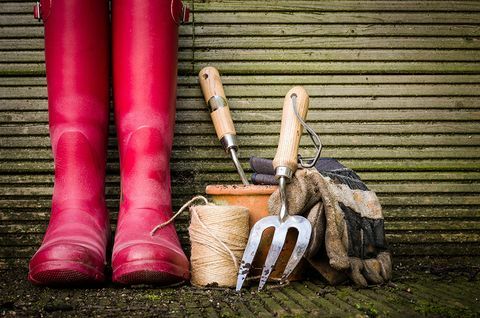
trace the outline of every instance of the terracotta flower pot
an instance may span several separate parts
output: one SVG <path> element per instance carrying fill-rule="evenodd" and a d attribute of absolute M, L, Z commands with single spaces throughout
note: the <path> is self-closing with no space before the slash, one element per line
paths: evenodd
<path fill-rule="evenodd" d="M 260 219 L 269 215 L 268 210 L 268 201 L 270 196 L 277 188 L 277 186 L 265 185 L 250 185 L 246 186 L 240 185 L 210 185 L 206 187 L 206 194 L 210 196 L 213 202 L 218 205 L 230 205 L 243 206 L 249 209 L 250 215 L 250 229 Z M 251 268 L 249 276 L 257 276 L 261 275 L 261 271 L 270 247 L 273 234 L 273 229 L 268 229 L 264 231 L 261 242 Z M 271 280 L 280 279 L 296 242 L 297 235 L 297 231 L 289 231 L 284 247 L 276 264 L 275 269 L 270 276 Z M 303 277 L 304 261 L 301 261 L 299 265 L 296 269 L 290 276 L 289 280 L 298 280 Z"/>

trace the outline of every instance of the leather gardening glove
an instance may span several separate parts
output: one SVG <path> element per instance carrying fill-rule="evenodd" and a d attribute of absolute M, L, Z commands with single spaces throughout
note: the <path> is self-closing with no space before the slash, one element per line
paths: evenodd
<path fill-rule="evenodd" d="M 330 284 L 335 285 L 342 283 L 348 278 L 345 274 L 331 267 L 326 256 L 324 240 L 325 235 L 326 223 L 325 212 L 321 195 L 315 185 L 316 181 L 312 178 L 314 175 L 306 170 L 299 169 L 295 174 L 291 181 L 286 187 L 288 203 L 287 207 L 290 215 L 302 215 L 306 217 L 312 225 L 312 232 L 309 245 L 304 256 L 313 268 L 323 276 Z M 271 196 L 269 200 L 269 209 L 270 213 L 275 215 L 279 213 L 281 202 L 279 191 L 275 191 Z"/>
<path fill-rule="evenodd" d="M 325 212 L 326 222 L 325 245 L 330 265 L 335 269 L 346 273 L 356 284 L 364 287 L 370 284 L 381 284 L 391 279 L 392 267 L 391 256 L 385 241 L 384 222 L 381 207 L 376 195 L 373 191 L 353 189 L 335 179 L 317 174 L 315 179 L 323 201 Z"/>
<path fill-rule="evenodd" d="M 312 224 L 312 236 L 310 244 L 305 256 L 312 266 L 332 284 L 337 284 L 345 280 L 345 275 L 349 276 L 357 285 L 380 284 L 391 279 L 391 258 L 385 243 L 383 218 L 380 205 L 374 192 L 370 191 L 354 172 L 340 164 L 335 159 L 327 159 L 333 169 L 320 173 L 315 169 L 307 170 L 303 169 L 297 170 L 290 184 L 287 185 L 288 213 L 306 216 Z M 272 194 L 269 203 L 270 214 L 277 214 L 280 209 L 280 199 L 279 190 Z"/>
<path fill-rule="evenodd" d="M 296 172 L 290 183 L 286 186 L 287 200 L 287 210 L 290 215 L 301 215 L 307 218 L 312 225 L 312 233 L 309 246 L 304 256 L 314 255 L 319 251 L 324 241 L 324 235 L 326 226 L 323 205 L 320 194 L 317 188 L 313 186 L 312 174 L 307 170 L 299 169 Z M 278 215 L 281 205 L 280 191 L 276 190 L 271 196 L 269 200 L 269 212 L 273 215 Z"/>

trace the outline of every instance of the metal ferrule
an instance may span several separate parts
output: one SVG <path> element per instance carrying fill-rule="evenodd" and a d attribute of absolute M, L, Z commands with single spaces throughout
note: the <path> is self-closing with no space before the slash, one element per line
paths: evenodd
<path fill-rule="evenodd" d="M 280 166 L 275 169 L 275 176 L 278 180 L 280 177 L 284 177 L 287 178 L 287 182 L 288 180 L 289 182 L 293 175 L 293 171 L 289 168 L 284 166 Z"/>
<path fill-rule="evenodd" d="M 228 153 L 230 149 L 238 150 L 237 140 L 236 139 L 236 135 L 230 134 L 225 134 L 220 140 L 222 146 L 224 150 Z"/>
<path fill-rule="evenodd" d="M 209 108 L 210 112 L 213 112 L 219 108 L 228 106 L 228 103 L 226 99 L 221 96 L 217 95 L 213 95 L 208 101 L 207 106 Z"/>

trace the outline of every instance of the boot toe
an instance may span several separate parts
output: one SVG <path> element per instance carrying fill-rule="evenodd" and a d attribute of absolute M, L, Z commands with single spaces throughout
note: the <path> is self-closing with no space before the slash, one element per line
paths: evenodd
<path fill-rule="evenodd" d="M 189 263 L 182 251 L 176 251 L 176 249 L 168 247 L 168 244 L 162 244 L 147 242 L 139 242 L 127 246 L 115 252 L 112 261 L 113 272 L 112 281 L 118 283 L 130 285 L 147 284 L 156 284 L 166 286 L 181 283 L 189 279 L 190 275 L 189 268 Z"/>
<path fill-rule="evenodd" d="M 77 243 L 65 242 L 57 242 L 43 247 L 35 254 L 30 262 L 28 279 L 33 283 L 39 285 L 83 285 L 91 283 L 98 283 L 104 281 L 104 260 L 93 250 Z"/>

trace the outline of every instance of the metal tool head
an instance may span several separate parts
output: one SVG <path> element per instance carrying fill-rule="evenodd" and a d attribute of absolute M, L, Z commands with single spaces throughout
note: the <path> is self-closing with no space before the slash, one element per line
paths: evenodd
<path fill-rule="evenodd" d="M 312 230 L 310 222 L 306 218 L 299 216 L 287 216 L 283 222 L 280 220 L 279 216 L 268 216 L 261 219 L 255 224 L 250 233 L 249 239 L 241 262 L 237 281 L 236 290 L 240 291 L 249 272 L 258 247 L 262 237 L 262 233 L 268 228 L 274 228 L 274 234 L 270 248 L 263 268 L 258 290 L 262 289 L 267 281 L 283 248 L 288 230 L 294 227 L 298 232 L 298 237 L 294 248 L 288 262 L 282 275 L 282 282 L 285 281 L 298 264 L 305 252 L 308 246 Z"/>
<path fill-rule="evenodd" d="M 232 159 L 243 184 L 243 185 L 248 186 L 249 184 L 248 180 L 242 167 L 237 155 L 235 148 L 230 148 L 229 151 Z"/>
<path fill-rule="evenodd" d="M 270 248 L 266 258 L 259 284 L 258 290 L 262 289 L 273 271 L 278 258 L 283 248 L 286 238 L 289 229 L 294 228 L 298 231 L 297 241 L 287 264 L 281 278 L 281 282 L 284 282 L 299 263 L 309 244 L 312 229 L 311 224 L 307 219 L 301 216 L 292 216 L 288 214 L 285 189 L 286 178 L 282 177 L 279 180 L 281 200 L 282 204 L 279 216 L 268 216 L 261 219 L 255 224 L 250 233 L 249 239 L 241 262 L 237 281 L 236 290 L 239 291 L 243 284 L 249 271 L 262 237 L 262 233 L 268 228 L 274 228 L 274 234 Z"/>

